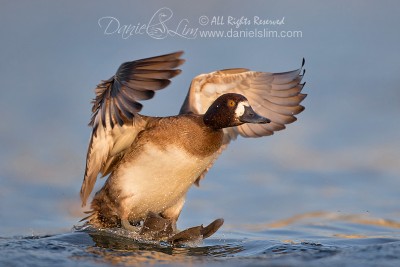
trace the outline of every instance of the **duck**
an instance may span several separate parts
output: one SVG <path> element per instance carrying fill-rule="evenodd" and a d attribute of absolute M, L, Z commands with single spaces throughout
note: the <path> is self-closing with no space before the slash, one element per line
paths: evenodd
<path fill-rule="evenodd" d="M 276 131 L 284 130 L 287 124 L 296 121 L 296 115 L 305 109 L 300 104 L 307 95 L 301 92 L 305 84 L 301 82 L 304 72 L 304 58 L 300 68 L 293 71 L 278 73 L 254 71 L 243 68 L 226 69 L 196 76 L 192 81 L 178 115 L 163 117 L 146 116 L 139 113 L 143 106 L 140 102 L 154 97 L 156 91 L 163 89 L 171 83 L 171 79 L 182 72 L 177 68 L 185 62 L 182 57 L 183 51 L 123 63 L 110 79 L 100 81 L 95 90 L 95 97 L 92 102 L 92 115 L 89 125 L 92 131 L 87 152 L 85 173 L 80 192 L 82 206 L 85 206 L 99 176 L 107 178 L 104 184 L 92 199 L 88 216 L 83 219 L 96 228 L 108 228 L 119 227 L 129 231 L 135 231 L 141 226 L 140 233 L 166 237 L 170 240 L 188 240 L 194 236 L 209 237 L 223 224 L 223 219 L 218 219 L 205 227 L 199 226 L 178 232 L 176 225 L 184 205 L 187 193 L 193 185 L 199 186 L 201 181 L 228 144 L 238 136 L 249 137 L 259 137 L 272 135 Z"/>

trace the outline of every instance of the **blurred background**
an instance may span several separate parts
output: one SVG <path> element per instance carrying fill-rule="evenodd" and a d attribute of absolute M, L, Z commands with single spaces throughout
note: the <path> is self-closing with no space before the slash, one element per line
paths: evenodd
<path fill-rule="evenodd" d="M 263 71 L 280 72 L 299 68 L 303 57 L 307 60 L 304 92 L 309 94 L 303 103 L 307 109 L 298 116 L 298 121 L 272 136 L 259 139 L 239 139 L 230 145 L 198 188 L 191 189 L 179 224 L 181 228 L 208 222 L 218 217 L 225 218 L 225 229 L 272 223 L 277 220 L 317 211 L 322 213 L 359 215 L 400 221 L 400 122 L 400 60 L 399 1 L 393 1 L 201 1 L 196 2 L 168 1 L 88 1 L 80 3 L 72 1 L 3 1 L 0 10 L 0 77 L 1 81 L 0 98 L 0 236 L 51 234 L 70 230 L 84 215 L 80 206 L 79 191 L 82 182 L 87 147 L 91 130 L 87 125 L 91 115 L 91 100 L 94 96 L 94 89 L 99 82 L 112 76 L 122 62 L 183 50 L 185 61 L 182 74 L 175 78 L 169 88 L 157 93 L 154 99 L 144 102 L 143 114 L 159 116 L 173 115 L 178 113 L 192 78 L 199 74 L 225 68 L 242 67 Z M 250 31 L 254 29 L 289 33 L 293 37 L 201 37 L 200 31 Z M 115 29 L 117 20 L 123 32 L 124 24 L 139 27 L 151 25 L 171 32 L 165 34 L 139 30 L 124 34 Z M 280 20 L 281 25 L 254 25 L 254 15 L 266 20 Z M 247 17 L 248 25 L 228 25 L 228 17 L 236 18 L 232 22 Z M 223 21 L 224 25 L 216 23 L 213 19 Z M 183 30 L 194 29 L 191 35 Z M 99 180 L 98 189 L 105 180 Z"/>

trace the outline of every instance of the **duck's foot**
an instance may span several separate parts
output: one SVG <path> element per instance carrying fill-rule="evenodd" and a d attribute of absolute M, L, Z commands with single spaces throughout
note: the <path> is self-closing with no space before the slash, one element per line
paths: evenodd
<path fill-rule="evenodd" d="M 143 223 L 143 225 L 139 233 L 141 235 L 143 235 L 152 239 L 163 239 L 167 238 L 173 234 L 174 233 L 172 221 L 164 218 L 157 214 L 152 212 L 149 212 L 146 218 Z"/>
<path fill-rule="evenodd" d="M 122 228 L 123 228 L 127 230 L 132 232 L 136 232 L 137 233 L 139 228 L 137 226 L 131 225 L 128 219 L 121 219 L 121 224 Z"/>
<path fill-rule="evenodd" d="M 175 231 L 174 228 L 175 221 L 170 220 L 164 218 L 158 214 L 151 212 L 149 213 L 144 221 L 139 234 L 143 236 L 147 239 L 156 240 L 163 240 L 168 242 L 172 244 L 181 244 L 187 242 L 191 242 L 204 239 L 209 237 L 215 233 L 223 224 L 224 220 L 222 219 L 217 219 L 204 228 L 202 225 L 189 228 L 179 232 Z M 123 224 L 122 224 L 125 229 L 128 228 Z"/>
<path fill-rule="evenodd" d="M 168 242 L 172 243 L 173 244 L 179 244 L 192 241 L 201 240 L 209 237 L 212 235 L 223 225 L 224 221 L 222 218 L 215 220 L 207 226 L 203 228 L 203 225 L 198 226 L 189 228 L 178 233 L 168 238 Z"/>

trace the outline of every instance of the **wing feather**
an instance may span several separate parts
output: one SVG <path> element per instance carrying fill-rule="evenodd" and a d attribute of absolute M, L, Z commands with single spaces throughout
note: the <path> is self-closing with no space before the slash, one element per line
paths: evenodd
<path fill-rule="evenodd" d="M 246 137 L 259 137 L 271 135 L 276 131 L 282 130 L 286 128 L 285 124 L 289 124 L 297 120 L 295 116 L 303 111 L 304 107 L 300 104 L 307 95 L 300 93 L 305 85 L 300 83 L 305 73 L 303 60 L 302 64 L 299 69 L 287 72 L 278 73 L 260 72 L 250 70 L 242 68 L 221 70 L 206 74 L 199 75 L 193 79 L 187 95 L 180 112 L 181 114 L 188 113 L 204 114 L 217 97 L 226 93 L 238 93 L 244 95 L 249 101 L 254 110 L 261 115 L 270 119 L 272 123 L 266 124 L 245 124 L 235 127 L 224 129 L 224 144 L 219 152 L 220 152 L 229 144 L 230 140 L 234 140 L 239 135 Z M 210 167 L 197 179 L 196 184 L 202 179 L 207 171 Z"/>
<path fill-rule="evenodd" d="M 99 173 L 104 162 L 108 155 L 108 150 L 111 145 L 110 143 L 111 139 L 105 137 L 105 132 L 102 128 L 102 124 L 98 128 L 97 134 L 92 134 L 90 139 L 88 151 L 87 150 L 86 166 L 84 178 L 81 188 L 80 194 L 82 202 L 82 206 L 86 206 L 86 201 L 91 192 L 92 191 L 96 181 L 98 173 Z"/>
<path fill-rule="evenodd" d="M 131 146 L 139 132 L 146 128 L 147 118 L 138 114 L 142 108 L 142 104 L 138 101 L 150 99 L 155 95 L 154 91 L 162 89 L 166 87 L 170 84 L 170 79 L 182 72 L 177 67 L 183 64 L 184 60 L 179 58 L 184 52 L 177 52 L 170 54 L 123 63 L 112 78 L 102 81 L 95 90 L 96 97 L 92 102 L 92 116 L 89 125 L 93 128 L 87 153 L 85 174 L 80 193 L 83 207 L 86 203 L 87 199 L 92 191 L 99 173 L 104 176 L 110 173 L 115 165 L 123 156 L 127 148 Z"/>

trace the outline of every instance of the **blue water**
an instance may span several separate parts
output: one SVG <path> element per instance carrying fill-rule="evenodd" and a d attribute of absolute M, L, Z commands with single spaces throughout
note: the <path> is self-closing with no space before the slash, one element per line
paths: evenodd
<path fill-rule="evenodd" d="M 285 1 L 200 1 L 187 4 L 177 0 L 138 2 L 86 1 L 82 3 L 40 0 L 36 1 L 3 1 L 0 10 L 0 115 L 0 266 L 62 266 L 159 265 L 336 266 L 399 266 L 400 193 L 400 90 L 399 15 L 400 5 L 398 1 Z M 202 244 L 180 247 L 136 241 L 118 231 L 74 230 L 87 208 L 80 208 L 79 191 L 84 171 L 86 151 L 89 138 L 90 101 L 94 96 L 93 90 L 100 80 L 109 78 L 122 62 L 184 49 L 186 62 L 182 67 L 183 73 L 176 77 L 168 88 L 157 93 L 153 100 L 144 102 L 143 114 L 159 116 L 173 115 L 178 112 L 192 78 L 199 74 L 232 67 L 244 67 L 254 70 L 280 72 L 299 68 L 304 57 L 306 70 L 304 91 L 308 96 L 303 103 L 306 109 L 293 124 L 273 136 L 257 139 L 238 139 L 229 146 L 202 182 L 201 187 L 191 189 L 178 224 L 180 229 L 208 223 L 217 218 L 225 218 L 225 224 L 216 234 Z M 135 33 L 127 39 L 119 33 L 107 34 L 98 24 L 99 18 L 112 16 L 125 25 L 147 25 L 152 17 L 160 8 L 167 16 L 171 10 L 173 14 L 166 27 L 176 30 L 180 21 L 200 30 L 253 30 L 256 25 L 228 25 L 228 17 L 251 19 L 255 16 L 285 21 L 282 25 L 257 25 L 258 30 L 301 31 L 302 37 L 287 38 L 215 37 L 187 39 L 173 33 L 162 39 L 155 39 L 151 35 Z M 225 25 L 211 24 L 213 17 L 225 20 Z M 203 15 L 210 19 L 207 25 L 199 25 L 205 22 Z M 98 180 L 98 189 L 105 180 Z"/>
<path fill-rule="evenodd" d="M 240 266 L 244 265 L 253 266 L 398 266 L 400 258 L 400 236 L 399 231 L 400 223 L 396 223 L 387 221 L 353 217 L 335 218 L 336 222 L 332 223 L 327 217 L 336 217 L 332 214 L 315 213 L 297 217 L 306 220 L 310 218 L 318 219 L 319 223 L 311 222 L 297 222 L 295 217 L 290 225 L 255 231 L 221 231 L 216 235 L 200 244 L 184 245 L 173 247 L 165 243 L 148 242 L 135 240 L 121 234 L 120 230 L 106 230 L 84 229 L 53 235 L 4 238 L 0 239 L 0 265 L 5 266 L 102 266 L 162 265 L 173 266 L 179 265 L 214 266 Z"/>

